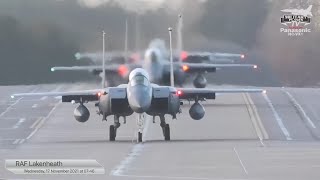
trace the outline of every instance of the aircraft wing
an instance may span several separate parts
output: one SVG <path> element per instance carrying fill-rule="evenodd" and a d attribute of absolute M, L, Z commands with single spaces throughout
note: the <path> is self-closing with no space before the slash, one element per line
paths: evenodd
<path fill-rule="evenodd" d="M 188 52 L 186 53 L 190 56 L 212 56 L 220 58 L 244 58 L 244 54 L 227 53 L 219 53 L 215 52 L 217 53 L 207 52 Z"/>
<path fill-rule="evenodd" d="M 237 58 L 244 59 L 245 57 L 245 55 L 243 54 L 227 53 L 209 52 L 197 52 L 181 51 L 179 55 L 181 60 L 184 61 L 192 62 L 207 61 L 215 62 L 218 60 L 224 59 L 223 60 L 222 62 L 227 62 L 231 63 L 233 60 L 233 58 Z M 177 53 L 174 54 L 178 55 Z"/>
<path fill-rule="evenodd" d="M 175 63 L 176 66 L 180 66 L 181 69 L 185 72 L 193 73 L 198 72 L 214 72 L 217 70 L 215 69 L 224 68 L 234 68 L 238 67 L 247 68 L 257 68 L 257 65 L 251 64 L 216 64 L 198 63 Z M 170 67 L 170 65 L 168 62 L 167 66 Z"/>
<path fill-rule="evenodd" d="M 24 97 L 41 96 L 61 96 L 76 95 L 80 96 L 93 95 L 97 95 L 99 93 L 103 92 L 103 93 L 107 92 L 106 89 L 95 89 L 91 90 L 87 90 L 77 91 L 59 92 L 50 92 L 32 93 L 21 93 L 13 94 L 12 93 L 11 98 Z"/>
<path fill-rule="evenodd" d="M 60 66 L 62 67 L 52 67 L 51 70 L 52 72 L 57 71 L 91 71 L 89 72 L 94 71 L 102 71 L 102 66 L 74 66 L 66 67 Z M 106 72 L 107 71 L 111 71 L 115 72 L 119 69 L 116 69 L 120 66 L 116 65 L 109 65 L 105 67 Z"/>
<path fill-rule="evenodd" d="M 50 92 L 32 93 L 23 93 L 13 94 L 12 93 L 11 98 L 26 97 L 48 96 L 61 96 L 62 98 L 62 102 L 70 102 L 73 100 L 80 100 L 80 99 L 84 101 L 96 101 L 98 100 L 100 95 L 108 93 L 108 89 L 94 89 L 90 90 L 75 91 L 63 92 Z"/>
<path fill-rule="evenodd" d="M 215 99 L 216 92 L 217 93 L 266 93 L 266 90 L 262 89 L 253 89 L 241 88 L 223 89 L 208 89 L 190 88 L 178 88 L 176 92 L 179 96 L 180 99 L 190 100 L 197 99 Z"/>

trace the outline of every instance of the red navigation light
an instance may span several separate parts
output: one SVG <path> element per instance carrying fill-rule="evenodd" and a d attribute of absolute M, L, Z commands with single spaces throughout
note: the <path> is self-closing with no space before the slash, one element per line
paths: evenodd
<path fill-rule="evenodd" d="M 244 59 L 245 57 L 244 53 L 243 55 L 242 53 L 240 56 L 241 59 Z"/>
<path fill-rule="evenodd" d="M 99 97 L 103 94 L 100 92 L 98 92 L 97 95 Z"/>
<path fill-rule="evenodd" d="M 182 95 L 182 91 L 181 90 L 177 90 L 176 94 L 179 96 Z"/>
<path fill-rule="evenodd" d="M 180 56 L 181 60 L 183 61 L 187 59 L 188 57 L 188 52 L 184 51 L 181 51 Z"/>
<path fill-rule="evenodd" d="M 188 71 L 189 70 L 189 66 L 185 65 L 183 65 L 182 68 L 184 72 Z"/>
<path fill-rule="evenodd" d="M 123 77 L 126 76 L 129 70 L 128 69 L 125 65 L 120 65 L 118 69 L 118 74 Z"/>

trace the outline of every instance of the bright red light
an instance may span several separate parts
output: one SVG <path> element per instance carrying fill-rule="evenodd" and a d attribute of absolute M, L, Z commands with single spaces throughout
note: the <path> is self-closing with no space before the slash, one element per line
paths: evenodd
<path fill-rule="evenodd" d="M 125 77 L 127 74 L 129 70 L 128 69 L 125 65 L 120 65 L 118 69 L 118 74 L 123 77 Z"/>
<path fill-rule="evenodd" d="M 98 92 L 97 95 L 99 97 L 103 94 L 100 92 Z"/>
<path fill-rule="evenodd" d="M 176 94 L 179 96 L 182 95 L 182 91 L 178 90 L 177 90 Z"/>
<path fill-rule="evenodd" d="M 181 60 L 183 61 L 187 59 L 188 57 L 188 52 L 184 51 L 181 51 L 180 56 Z"/>

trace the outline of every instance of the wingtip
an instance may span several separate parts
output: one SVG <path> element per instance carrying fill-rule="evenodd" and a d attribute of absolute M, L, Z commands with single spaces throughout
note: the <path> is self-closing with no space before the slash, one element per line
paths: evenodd
<path fill-rule="evenodd" d="M 11 95 L 11 98 L 14 99 L 16 97 L 13 95 Z"/>
<path fill-rule="evenodd" d="M 263 90 L 262 93 L 265 94 L 268 92 L 265 90 Z"/>
<path fill-rule="evenodd" d="M 53 72 L 56 70 L 53 68 L 50 69 L 52 73 Z"/>

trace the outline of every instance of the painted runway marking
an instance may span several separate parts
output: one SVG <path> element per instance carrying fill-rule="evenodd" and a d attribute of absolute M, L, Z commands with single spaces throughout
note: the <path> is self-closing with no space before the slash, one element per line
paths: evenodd
<path fill-rule="evenodd" d="M 17 144 L 20 140 L 21 139 L 17 139 L 11 144 Z"/>
<path fill-rule="evenodd" d="M 123 176 L 123 174 L 129 167 L 132 163 L 142 152 L 144 148 L 144 144 L 142 143 L 138 143 L 140 144 L 135 144 L 130 152 L 126 157 L 125 159 L 121 161 L 119 165 L 114 168 L 110 173 L 110 175 L 115 176 Z M 145 142 L 147 141 L 147 134 L 150 122 L 152 120 L 150 116 L 146 115 L 145 120 L 145 126 L 143 130 L 143 138 L 142 136 L 143 142 Z"/>
<path fill-rule="evenodd" d="M 257 109 L 250 95 L 247 92 L 247 95 L 249 102 L 251 105 L 257 121 L 259 127 L 262 132 L 264 139 L 269 139 L 269 136 L 263 124 Z"/>
<path fill-rule="evenodd" d="M 309 116 L 307 114 L 302 107 L 298 102 L 292 95 L 292 94 L 287 91 L 283 89 L 281 90 L 284 92 L 285 92 L 291 101 L 298 110 L 305 120 L 307 120 L 307 121 L 312 128 L 316 128 L 315 124 L 313 122 Z"/>
<path fill-rule="evenodd" d="M 19 103 L 19 101 L 23 98 L 20 98 L 18 99 L 12 104 L 4 111 L 0 114 L 0 118 L 1 117 L 11 109 L 12 109 L 12 107 L 18 103 Z"/>
<path fill-rule="evenodd" d="M 46 100 L 48 97 L 49 96 L 44 96 L 39 100 Z"/>
<path fill-rule="evenodd" d="M 128 169 L 128 167 L 141 153 L 143 149 L 144 145 L 145 144 L 139 143 L 134 145 L 132 150 L 131 151 L 126 157 L 125 159 L 121 161 L 119 165 L 117 167 L 111 171 L 110 175 L 115 176 L 122 176 L 124 172 Z"/>
<path fill-rule="evenodd" d="M 22 144 L 25 140 L 26 139 L 21 139 L 19 143 L 20 144 Z"/>
<path fill-rule="evenodd" d="M 242 168 L 247 175 L 248 175 L 248 172 L 241 159 L 235 147 L 233 149 L 235 153 L 236 154 L 239 161 L 242 167 Z"/>
<path fill-rule="evenodd" d="M 61 105 L 61 101 L 55 105 L 46 117 L 42 119 L 42 121 L 46 121 L 52 114 L 59 105 L 60 103 Z M 42 123 L 40 122 L 38 125 L 37 127 L 39 127 L 39 128 L 36 128 L 32 131 L 26 139 L 28 140 L 29 139 L 35 134 L 38 130 L 41 126 L 40 127 L 39 125 L 41 123 L 41 125 L 45 122 Z"/>
<path fill-rule="evenodd" d="M 44 123 L 46 119 L 44 118 L 41 119 L 41 120 L 35 128 L 36 129 L 37 129 L 41 128 Z"/>
<path fill-rule="evenodd" d="M 12 127 L 15 129 L 16 129 L 27 119 L 23 118 L 20 118 L 18 122 Z"/>
<path fill-rule="evenodd" d="M 14 107 L 17 103 L 21 102 L 19 101 L 22 100 L 22 97 L 18 99 L 12 104 L 4 111 L 0 114 L 0 118 L 1 117 L 6 113 L 13 108 L 13 105 Z M 30 92 L 33 93 L 39 89 L 39 87 L 38 87 L 34 89 Z"/>
<path fill-rule="evenodd" d="M 244 93 L 243 96 L 244 102 L 245 100 L 246 105 L 250 118 L 251 121 L 255 130 L 256 134 L 259 139 L 260 142 L 262 146 L 265 146 L 264 142 L 263 144 L 263 139 L 269 139 L 269 137 L 261 121 L 260 117 L 254 104 L 249 94 L 248 93 Z"/>
<path fill-rule="evenodd" d="M 35 128 L 35 127 L 42 119 L 42 117 L 39 117 L 30 127 L 31 129 Z"/>
<path fill-rule="evenodd" d="M 32 108 L 37 108 L 38 106 L 38 104 L 33 104 Z"/>
<path fill-rule="evenodd" d="M 268 105 L 271 110 L 272 111 L 277 123 L 278 123 L 279 126 L 285 136 L 287 140 L 292 140 L 291 136 L 290 136 L 289 132 L 286 127 L 285 127 L 282 119 L 279 115 L 268 96 L 266 95 L 268 94 L 263 94 L 264 99 L 265 99 L 268 104 Z"/>

